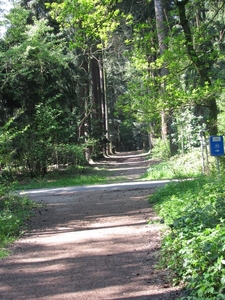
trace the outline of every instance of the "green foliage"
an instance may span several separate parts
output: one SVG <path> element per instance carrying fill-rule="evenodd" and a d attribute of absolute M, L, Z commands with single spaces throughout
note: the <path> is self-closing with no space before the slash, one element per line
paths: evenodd
<path fill-rule="evenodd" d="M 219 98 L 218 103 L 219 112 L 218 117 L 218 126 L 219 134 L 224 135 L 225 129 L 225 104 L 224 106 L 225 102 L 225 89 L 223 89 Z"/>
<path fill-rule="evenodd" d="M 187 121 L 190 116 L 184 107 L 195 106 L 199 112 L 195 113 L 195 120 L 192 118 L 191 122 L 196 122 L 197 117 L 202 118 L 202 122 L 206 124 L 210 130 L 216 123 L 212 115 L 217 113 L 213 106 L 208 105 L 213 103 L 213 99 L 218 99 L 222 89 L 224 78 L 224 74 L 222 74 L 224 67 L 224 40 L 221 41 L 219 34 L 221 27 L 224 27 L 224 4 L 220 4 L 220 8 L 215 11 L 214 1 L 209 1 L 206 3 L 202 1 L 187 2 L 186 8 L 188 19 L 185 25 L 190 26 L 190 32 L 193 38 L 193 49 L 192 53 L 197 53 L 194 60 L 188 51 L 192 41 L 185 41 L 184 30 L 181 29 L 176 3 L 180 5 L 185 1 L 174 1 L 165 18 L 168 22 L 168 32 L 166 40 L 157 41 L 155 26 L 153 22 L 154 18 L 148 11 L 134 26 L 132 38 L 132 49 L 130 57 L 130 68 L 135 76 L 131 76 L 128 85 L 128 91 L 123 97 L 124 108 L 127 112 L 136 114 L 138 119 L 141 116 L 146 121 L 153 122 L 154 116 L 159 116 L 162 109 L 174 112 L 181 107 L 183 115 L 177 114 L 177 123 Z M 178 129 L 180 137 L 174 137 L 185 151 L 185 142 L 189 147 L 188 136 L 185 136 L 186 131 L 186 127 L 182 134 L 183 129 L 181 125 Z M 203 75 L 197 65 L 195 59 L 199 61 L 201 66 L 205 66 Z M 159 54 L 158 48 L 163 44 L 165 45 L 163 52 Z M 164 66 L 167 72 L 165 76 L 161 76 L 161 71 Z M 162 28 L 166 24 L 157 24 Z M 151 4 L 147 3 L 150 9 Z"/>
<path fill-rule="evenodd" d="M 224 255 L 225 247 L 225 214 L 224 210 L 225 198 L 225 192 L 223 188 L 225 180 L 217 181 L 211 178 L 202 178 L 197 180 L 189 180 L 176 183 L 171 183 L 160 189 L 152 196 L 149 201 L 154 204 L 156 210 L 170 228 L 165 237 L 162 246 L 162 266 L 168 268 L 172 272 L 174 279 L 174 283 L 184 282 L 188 291 L 187 296 L 183 299 L 223 299 L 224 293 L 225 265 L 225 259 Z"/>
<path fill-rule="evenodd" d="M 32 209 L 37 205 L 25 197 L 20 197 L 17 193 L 13 193 L 10 189 L 8 182 L 6 186 L 6 181 L 5 181 L 1 176 L 0 199 L 0 257 L 6 256 L 7 252 L 4 248 L 7 244 L 11 242 L 22 233 L 25 228 L 25 222 L 28 220 L 32 213 Z"/>
<path fill-rule="evenodd" d="M 2 166 L 7 165 L 10 170 L 12 160 L 14 160 L 12 158 L 14 154 L 12 147 L 13 139 L 15 139 L 17 136 L 26 131 L 26 129 L 21 130 L 21 131 L 14 127 L 13 125 L 14 121 L 17 116 L 17 115 L 14 117 L 9 119 L 0 129 L 0 165 Z"/>
<path fill-rule="evenodd" d="M 165 160 L 169 158 L 170 156 L 170 152 L 168 139 L 167 141 L 161 140 L 163 139 L 157 138 L 159 139 L 154 139 L 154 145 L 152 149 L 151 150 L 151 157 L 154 158 Z"/>
<path fill-rule="evenodd" d="M 182 113 L 177 113 L 175 125 L 177 132 L 173 137 L 180 145 L 183 152 L 193 145 L 189 138 L 197 134 L 197 124 L 192 131 L 194 123 L 198 123 L 197 117 L 193 118 L 184 107 L 195 106 L 201 107 L 202 111 L 196 115 L 205 118 L 203 123 L 215 122 L 206 116 L 207 109 L 203 108 L 209 104 L 212 98 L 218 98 L 223 93 L 222 89 L 224 78 L 224 41 L 222 33 L 224 28 L 223 3 L 219 2 L 218 12 L 212 0 L 203 5 L 203 1 L 188 2 L 186 6 L 189 24 L 194 42 L 193 46 L 206 72 L 206 79 L 210 78 L 211 85 L 207 79 L 202 81 L 189 55 L 184 33 L 180 26 L 178 12 L 175 2 L 168 4 L 169 13 L 165 10 L 168 33 L 165 41 L 161 41 L 166 46 L 162 54 L 159 50 L 160 44 L 157 39 L 154 9 L 154 1 L 143 1 L 135 2 L 108 0 L 101 2 L 94 0 L 81 0 L 77 1 L 49 2 L 45 10 L 43 2 L 34 1 L 27 6 L 25 1 L 20 3 L 25 9 L 17 5 L 6 18 L 8 23 L 8 28 L 5 36 L 1 43 L 0 61 L 2 66 L 0 83 L 1 89 L 1 101 L 3 108 L 0 112 L 0 120 L 2 126 L 19 111 L 24 111 L 13 125 L 16 131 L 23 130 L 30 126 L 29 132 L 5 143 L 5 163 L 13 165 L 20 163 L 26 169 L 25 162 L 28 156 L 29 165 L 35 163 L 31 168 L 36 170 L 37 163 L 45 168 L 55 156 L 57 146 L 77 143 L 81 141 L 78 131 L 86 138 L 91 136 L 97 139 L 98 130 L 94 128 L 95 111 L 100 102 L 94 108 L 93 102 L 107 99 L 110 123 L 109 130 L 100 126 L 103 130 L 108 130 L 115 144 L 119 144 L 117 136 L 117 124 L 122 122 L 121 129 L 126 127 L 123 115 L 140 124 L 151 124 L 156 137 L 160 134 L 160 114 L 162 109 L 176 114 L 177 108 L 181 107 Z M 93 60 L 98 61 L 103 70 L 105 91 L 100 91 L 97 99 L 91 99 L 93 92 L 101 89 L 93 84 L 94 78 L 91 74 L 94 69 Z M 123 111 L 115 121 L 115 103 L 119 98 L 118 110 Z M 220 114 L 220 129 L 223 133 L 223 113 Z M 166 75 L 162 77 L 161 71 L 164 66 L 167 70 Z M 97 119 L 104 119 L 99 110 Z M 85 135 L 82 125 L 87 124 Z M 99 148 L 96 144 L 94 150 L 99 153 Z M 31 141 L 30 153 L 27 152 Z M 105 99 L 100 99 L 104 93 Z M 19 150 L 16 144 L 21 145 Z M 17 157 L 16 161 L 11 157 Z M 96 157 L 100 154 L 94 153 Z"/>
<path fill-rule="evenodd" d="M 76 96 L 77 73 L 76 58 L 66 47 L 66 43 L 61 34 L 54 34 L 53 29 L 49 26 L 48 21 L 43 19 L 37 20 L 33 18 L 31 24 L 27 25 L 25 16 L 29 14 L 26 10 L 20 8 L 12 11 L 7 18 L 12 22 L 6 34 L 4 40 L 0 45 L 1 49 L 0 61 L 2 62 L 1 95 L 3 109 L 0 114 L 0 141 L 1 167 L 9 172 L 28 173 L 33 177 L 46 174 L 49 165 L 58 165 L 64 163 L 68 165 L 83 164 L 85 160 L 84 153 L 84 144 L 79 144 L 77 134 L 80 117 L 83 113 L 82 109 L 83 103 L 78 103 Z M 21 21 L 20 36 L 17 40 L 12 35 L 19 19 L 18 15 L 25 20 Z"/>
<path fill-rule="evenodd" d="M 202 157 L 200 148 L 197 148 L 185 154 L 176 155 L 166 159 L 163 161 L 151 166 L 145 175 L 145 178 L 150 179 L 148 180 L 155 179 L 169 179 L 188 178 L 199 177 L 202 173 Z M 152 157 L 157 159 L 157 155 Z M 210 164 L 211 167 L 211 161 Z"/>
<path fill-rule="evenodd" d="M 8 42 L 12 45 L 16 44 L 15 43 L 23 41 L 24 37 L 24 31 L 26 27 L 29 15 L 29 11 L 21 8 L 19 7 L 15 7 L 11 9 L 11 13 L 10 13 L 5 16 L 4 24 L 8 27 L 7 32 L 7 38 Z"/>
<path fill-rule="evenodd" d="M 107 45 L 109 37 L 112 33 L 119 25 L 119 20 L 118 16 L 120 12 L 119 9 L 115 9 L 115 5 L 115 1 L 110 0 L 106 1 L 102 4 L 97 0 L 81 0 L 72 2 L 68 1 L 64 1 L 63 3 L 59 3 L 55 2 L 46 4 L 48 8 L 51 8 L 51 14 L 53 18 L 55 18 L 62 28 L 66 29 L 72 26 L 75 30 L 75 38 L 71 44 L 73 47 L 77 47 L 85 49 L 93 42 L 98 48 L 102 48 L 103 46 Z M 129 16 L 126 18 L 130 19 Z M 111 9 L 112 6 L 114 9 Z"/>
<path fill-rule="evenodd" d="M 172 137 L 173 143 L 177 144 L 179 146 L 178 148 L 180 153 L 185 153 L 192 150 L 195 147 L 200 145 L 200 133 L 203 129 L 204 132 L 206 127 L 204 121 L 206 122 L 206 120 L 204 120 L 205 115 L 196 116 L 194 113 L 194 107 L 183 109 L 178 111 L 175 115 L 174 121 L 172 125 L 173 126 L 174 126 L 176 130 L 174 130 L 176 133 L 172 135 Z"/>

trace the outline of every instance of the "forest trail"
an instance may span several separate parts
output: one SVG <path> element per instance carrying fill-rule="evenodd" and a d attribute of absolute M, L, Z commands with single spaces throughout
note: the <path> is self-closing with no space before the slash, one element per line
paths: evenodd
<path fill-rule="evenodd" d="M 148 203 L 148 196 L 154 192 L 154 188 L 132 189 L 132 187 L 124 190 L 79 191 L 68 192 L 57 194 L 45 195 L 37 194 L 29 197 L 46 205 L 32 217 L 30 228 L 21 239 L 12 245 L 12 255 L 0 261 L 0 300 L 32 300 L 36 299 L 49 300 L 101 300 L 120 300 L 135 300 L 178 299 L 180 291 L 178 287 L 172 287 L 167 281 L 166 274 L 156 269 L 163 225 L 159 224 L 148 224 L 149 219 L 154 221 L 157 217 Z M 103 167 L 113 176 L 124 176 L 130 181 L 136 181 L 145 171 L 151 162 L 146 160 L 145 156 L 128 153 L 121 153 L 97 163 L 95 167 Z"/>

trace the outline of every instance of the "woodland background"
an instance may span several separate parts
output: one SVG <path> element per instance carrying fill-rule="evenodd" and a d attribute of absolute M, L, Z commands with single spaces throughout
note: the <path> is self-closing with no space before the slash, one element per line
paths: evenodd
<path fill-rule="evenodd" d="M 13 8 L 3 17 L 2 26 L 7 29 L 0 39 L 0 165 L 2 170 L 21 172 L 33 177 L 46 174 L 50 166 L 73 165 L 84 164 L 88 161 L 116 151 L 143 149 L 149 150 L 162 141 L 168 145 L 168 155 L 187 152 L 201 145 L 202 137 L 206 138 L 210 135 L 223 135 L 225 127 L 224 101 L 225 93 L 225 77 L 224 73 L 225 59 L 225 2 L 218 0 L 141 0 L 137 1 L 125 0 L 83 0 L 63 1 L 23 0 L 14 2 Z"/>
<path fill-rule="evenodd" d="M 2 9 L 2 27 L 4 31 L 0 39 L 0 228 L 0 257 L 6 255 L 4 247 L 20 234 L 34 204 L 29 199 L 17 196 L 12 190 L 18 180 L 21 184 L 16 190 L 23 189 L 25 184 L 35 181 L 43 187 L 76 185 L 71 179 L 79 179 L 76 184 L 81 185 L 107 181 L 104 171 L 96 177 L 87 163 L 117 151 L 149 150 L 151 158 L 160 158 L 148 170 L 145 179 L 177 178 L 194 180 L 181 180 L 163 187 L 150 196 L 149 201 L 168 229 L 162 242 L 160 266 L 169 270 L 174 284 L 185 284 L 185 300 L 215 300 L 225 299 L 225 213 L 224 209 L 225 197 L 224 155 L 217 159 L 222 169 L 219 173 L 212 158 L 207 158 L 209 136 L 224 135 L 225 127 L 225 4 L 224 0 L 71 0 L 48 1 L 41 0 L 23 1 L 13 1 L 13 8 L 5 16 Z M 85 180 L 85 172 L 80 177 L 79 170 L 88 170 L 90 176 Z M 55 173 L 54 181 L 49 176 Z"/>

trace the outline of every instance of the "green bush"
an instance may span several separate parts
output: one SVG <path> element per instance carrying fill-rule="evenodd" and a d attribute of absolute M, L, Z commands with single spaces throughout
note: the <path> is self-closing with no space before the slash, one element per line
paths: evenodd
<path fill-rule="evenodd" d="M 224 208 L 225 204 L 225 189 L 223 188 L 225 180 L 219 181 L 203 178 L 202 179 L 190 180 L 168 185 L 160 189 L 150 198 L 150 202 L 153 203 L 156 210 L 163 219 L 170 229 L 165 236 L 162 246 L 162 266 L 168 268 L 173 273 L 174 283 L 184 282 L 188 291 L 187 296 L 183 299 L 225 299 L 225 212 Z"/>
<path fill-rule="evenodd" d="M 17 193 L 13 193 L 10 189 L 10 185 L 7 186 L 1 178 L 0 197 L 0 257 L 4 256 L 7 252 L 3 249 L 7 244 L 11 242 L 23 232 L 25 221 L 32 215 L 32 209 L 37 205 L 25 197 L 20 197 Z"/>
<path fill-rule="evenodd" d="M 24 197 L 22 198 L 17 195 L 8 195 L 8 196 L 1 200 L 0 225 L 0 242 L 4 240 L 7 237 L 17 236 L 21 231 L 21 227 L 24 223 L 24 222 L 30 215 L 33 204 L 30 200 Z"/>
<path fill-rule="evenodd" d="M 151 154 L 152 158 L 162 159 L 164 160 L 169 158 L 170 156 L 170 152 L 169 141 L 164 141 L 160 138 L 154 140 L 154 146 L 151 151 Z"/>

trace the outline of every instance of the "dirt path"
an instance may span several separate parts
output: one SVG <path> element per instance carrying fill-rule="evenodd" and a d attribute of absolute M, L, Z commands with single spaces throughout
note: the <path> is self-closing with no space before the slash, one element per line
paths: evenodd
<path fill-rule="evenodd" d="M 148 204 L 147 198 L 154 190 L 148 189 L 127 190 L 72 192 L 74 193 L 45 196 L 31 196 L 36 201 L 46 203 L 46 208 L 41 210 L 32 218 L 31 229 L 18 241 L 12 247 L 12 255 L 8 258 L 0 261 L 0 300 L 38 299 L 49 300 L 64 300 L 75 299 L 79 300 L 114 299 L 132 300 L 159 299 L 177 299 L 180 289 L 172 287 L 167 283 L 165 274 L 154 267 L 157 262 L 157 258 L 160 242 L 162 225 L 156 224 L 148 225 L 148 220 L 157 218 Z M 122 157 L 116 157 L 104 162 L 99 163 L 97 167 L 103 166 L 112 172 L 112 176 L 120 176 L 122 171 L 124 176 L 129 176 L 129 180 L 136 180 L 150 164 L 142 156 L 136 157 Z"/>

